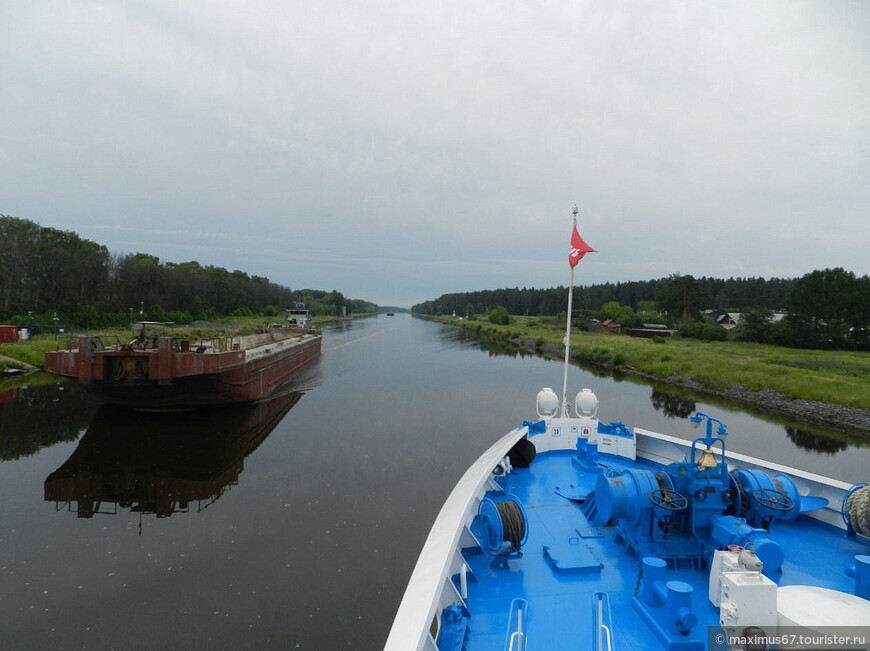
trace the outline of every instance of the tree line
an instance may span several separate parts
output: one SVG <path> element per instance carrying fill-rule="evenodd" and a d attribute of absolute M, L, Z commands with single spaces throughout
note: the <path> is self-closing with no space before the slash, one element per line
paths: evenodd
<path fill-rule="evenodd" d="M 413 312 L 429 315 L 442 315 L 454 313 L 461 316 L 487 313 L 492 306 L 501 305 L 512 315 L 551 316 L 567 311 L 567 287 L 559 286 L 550 289 L 519 288 L 445 294 L 434 300 L 418 304 L 411 308 Z M 703 277 L 699 279 L 688 276 L 707 308 L 733 312 L 734 306 L 776 309 L 783 309 L 794 281 L 789 279 L 739 278 L 719 279 Z M 573 305 L 576 310 L 598 311 L 604 304 L 613 302 L 639 310 L 648 302 L 655 302 L 659 297 L 664 279 L 609 283 L 574 287 Z"/>
<path fill-rule="evenodd" d="M 179 263 L 161 261 L 155 256 L 144 253 L 123 254 L 110 252 L 104 245 L 79 237 L 76 233 L 42 226 L 30 220 L 0 215 L 0 321 L 22 325 L 58 322 L 69 323 L 88 328 L 129 323 L 131 318 L 184 323 L 197 319 L 211 319 L 221 315 L 277 315 L 297 302 L 305 302 L 315 315 L 339 315 L 343 307 L 347 313 L 377 311 L 376 304 L 357 299 L 349 299 L 339 292 L 308 289 L 294 290 L 272 282 L 267 278 L 192 261 Z"/>
<path fill-rule="evenodd" d="M 725 339 L 726 331 L 717 324 L 716 317 L 726 312 L 741 312 L 744 318 L 735 333 L 741 340 L 804 348 L 870 349 L 870 278 L 836 268 L 811 272 L 798 279 L 731 278 L 721 279 L 676 274 L 657 280 L 600 284 L 574 288 L 572 320 L 587 325 L 592 318 L 613 319 L 628 327 L 640 327 L 645 323 L 665 324 L 678 330 L 680 335 L 704 339 Z M 437 299 L 415 305 L 411 310 L 420 314 L 470 316 L 491 314 L 494 309 L 503 308 L 505 313 L 516 315 L 564 317 L 567 307 L 567 287 L 560 286 L 552 289 L 516 288 L 445 294 Z M 774 318 L 776 313 L 785 313 L 785 318 Z"/>

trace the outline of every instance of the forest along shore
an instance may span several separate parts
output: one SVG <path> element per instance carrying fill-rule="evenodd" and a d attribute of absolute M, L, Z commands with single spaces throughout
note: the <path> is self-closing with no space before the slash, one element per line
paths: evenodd
<path fill-rule="evenodd" d="M 706 383 L 685 375 L 669 373 L 657 374 L 644 371 L 632 365 L 631 358 L 614 362 L 615 354 L 598 356 L 594 354 L 596 348 L 602 348 L 602 342 L 618 342 L 622 337 L 618 335 L 605 335 L 604 339 L 596 339 L 584 347 L 582 336 L 572 342 L 571 360 L 581 362 L 646 379 L 650 381 L 689 391 L 720 397 L 757 410 L 817 425 L 847 434 L 870 438 L 870 408 L 857 407 L 820 400 L 789 396 L 772 388 L 754 388 L 730 382 Z M 557 359 L 564 359 L 564 344 L 553 342 L 564 338 L 564 327 L 551 331 L 538 329 L 522 332 L 525 328 L 521 322 L 502 327 L 480 321 L 470 322 L 448 317 L 423 317 L 464 329 L 474 336 L 496 338 L 528 351 Z M 543 335 L 547 340 L 529 338 Z M 589 346 L 594 346 L 591 356 Z"/>

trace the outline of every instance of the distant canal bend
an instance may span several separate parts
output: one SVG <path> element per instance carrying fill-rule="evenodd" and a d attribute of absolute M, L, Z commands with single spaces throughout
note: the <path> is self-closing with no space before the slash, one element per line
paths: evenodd
<path fill-rule="evenodd" d="M 138 414 L 99 407 L 72 384 L 20 391 L 0 398 L 0 489 L 4 497 L 0 522 L 0 649 L 381 649 L 416 557 L 440 505 L 468 464 L 500 435 L 534 416 L 534 394 L 545 385 L 561 390 L 561 364 L 514 350 L 493 351 L 457 330 L 400 314 L 343 323 L 326 330 L 321 358 L 271 402 L 201 414 Z M 572 394 L 586 386 L 601 399 L 601 417 L 688 438 L 696 436 L 684 417 L 698 409 L 727 422 L 729 448 L 849 481 L 869 481 L 870 448 L 847 437 L 826 437 L 804 424 L 761 417 L 731 405 L 673 393 L 638 381 L 616 380 L 572 367 L 568 378 Z"/>

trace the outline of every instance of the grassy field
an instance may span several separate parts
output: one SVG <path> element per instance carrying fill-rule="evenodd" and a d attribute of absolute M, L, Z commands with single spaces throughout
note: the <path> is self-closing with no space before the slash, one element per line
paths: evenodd
<path fill-rule="evenodd" d="M 757 344 L 730 342 L 706 342 L 690 339 L 670 338 L 657 340 L 640 339 L 609 333 L 590 333 L 573 330 L 571 338 L 571 355 L 573 359 L 631 370 L 663 379 L 688 378 L 713 391 L 724 385 L 736 385 L 752 389 L 772 389 L 791 399 L 815 400 L 852 407 L 870 408 L 870 353 L 862 352 L 800 350 Z M 530 317 L 515 317 L 510 325 L 495 325 L 484 319 L 465 321 L 449 318 L 443 320 L 487 336 L 531 342 L 530 346 L 540 348 L 545 344 L 562 345 L 566 327 L 554 319 Z"/>
<path fill-rule="evenodd" d="M 56 345 L 54 336 L 43 335 L 34 338 L 33 340 L 24 342 L 8 342 L 0 343 L 0 354 L 20 361 L 33 366 L 41 367 L 43 363 L 43 353 L 55 350 Z M 0 360 L 0 371 L 7 366 L 20 369 L 23 365 L 4 360 Z"/>

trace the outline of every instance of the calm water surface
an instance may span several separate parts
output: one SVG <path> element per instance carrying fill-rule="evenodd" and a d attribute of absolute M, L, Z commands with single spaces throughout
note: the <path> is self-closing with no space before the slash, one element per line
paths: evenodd
<path fill-rule="evenodd" d="M 511 351 L 493 352 L 454 329 L 400 315 L 358 321 L 326 330 L 322 357 L 277 399 L 256 406 L 201 414 L 139 414 L 98 407 L 72 384 L 0 396 L 0 649 L 381 649 L 419 551 L 442 502 L 471 461 L 501 435 L 534 415 L 534 394 L 545 385 L 561 391 L 561 364 Z M 852 482 L 869 479 L 870 447 L 844 437 L 830 438 L 799 423 L 771 420 L 735 407 L 667 393 L 645 384 L 599 376 L 572 366 L 569 376 L 571 394 L 588 385 L 600 396 L 602 417 L 686 438 L 697 436 L 684 417 L 694 410 L 705 411 L 729 424 L 728 447 Z"/>

